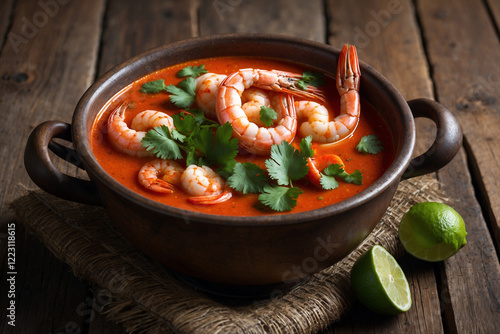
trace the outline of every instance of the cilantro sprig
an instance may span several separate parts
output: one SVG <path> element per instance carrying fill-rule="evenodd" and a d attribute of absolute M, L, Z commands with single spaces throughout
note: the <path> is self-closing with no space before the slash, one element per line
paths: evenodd
<path fill-rule="evenodd" d="M 260 114 L 260 120 L 262 121 L 264 125 L 268 127 L 272 125 L 273 124 L 273 120 L 277 119 L 278 113 L 273 109 L 265 106 L 261 106 L 260 109 L 259 116 Z"/>
<path fill-rule="evenodd" d="M 164 90 L 166 90 L 167 86 L 165 84 L 163 79 L 158 79 L 160 80 L 156 80 L 144 83 L 141 87 L 140 91 L 144 93 L 149 93 L 153 94 L 158 93 Z"/>
<path fill-rule="evenodd" d="M 284 140 L 278 145 L 274 145 L 271 147 L 270 158 L 265 161 L 265 165 L 269 174 L 272 179 L 276 180 L 279 185 L 287 185 L 292 186 L 292 181 L 301 179 L 303 177 L 308 173 L 307 159 L 300 151 L 296 149 L 290 144 Z"/>
<path fill-rule="evenodd" d="M 248 162 L 245 163 L 237 162 L 234 167 L 232 175 L 227 180 L 230 187 L 244 194 L 253 193 L 259 193 L 263 191 L 266 186 L 268 186 L 269 180 L 265 173 L 265 171 L 255 164 Z"/>
<path fill-rule="evenodd" d="M 165 126 L 157 127 L 148 131 L 140 143 L 160 159 L 183 159 L 184 155 L 180 152 L 184 151 L 187 165 L 191 164 L 215 166 L 219 168 L 218 173 L 229 175 L 232 171 L 236 163 L 235 158 L 238 152 L 238 140 L 231 137 L 233 129 L 229 122 L 221 126 L 214 122 L 205 118 L 202 111 L 196 110 L 190 110 L 190 113 L 182 111 L 172 116 L 175 128 L 171 130 Z"/>
<path fill-rule="evenodd" d="M 363 137 L 362 137 L 360 141 L 356 147 L 357 150 L 362 153 L 376 154 L 378 153 L 384 149 L 384 147 L 381 142 L 376 135 L 367 135 Z"/>
<path fill-rule="evenodd" d="M 178 71 L 177 76 L 178 77 L 182 78 L 183 77 L 191 77 L 195 78 L 199 76 L 208 72 L 209 71 L 205 69 L 205 65 L 203 64 L 199 66 L 188 66 Z"/>
<path fill-rule="evenodd" d="M 307 85 L 317 87 L 321 86 L 325 84 L 325 79 L 323 74 L 321 73 L 310 71 L 304 71 L 302 75 L 302 79 L 297 82 L 297 86 L 301 89 L 303 90 L 307 90 Z"/>
<path fill-rule="evenodd" d="M 145 136 L 141 142 L 143 147 L 161 159 L 172 159 L 176 160 L 182 158 L 182 154 L 179 146 L 177 142 L 178 140 L 170 131 L 168 127 L 164 125 L 151 130 L 147 132 Z"/>
<path fill-rule="evenodd" d="M 178 86 L 171 84 L 167 86 L 165 90 L 170 94 L 170 100 L 176 107 L 183 108 L 187 108 L 191 106 L 194 102 L 196 97 L 196 83 L 194 77 L 188 77 L 177 84 Z"/>
<path fill-rule="evenodd" d="M 275 180 L 279 186 L 269 185 L 265 186 L 258 198 L 260 202 L 268 206 L 275 211 L 287 211 L 291 210 L 296 206 L 298 196 L 303 193 L 301 189 L 293 186 L 292 181 L 301 179 L 307 175 L 309 169 L 307 165 L 307 155 L 303 153 L 284 140 L 278 145 L 272 145 L 270 158 L 265 161 L 265 165 L 270 178 Z M 311 144 L 302 138 L 301 147 L 305 147 Z"/>
<path fill-rule="evenodd" d="M 350 174 L 346 172 L 340 164 L 331 164 L 325 168 L 321 174 L 320 183 L 323 189 L 328 190 L 336 189 L 339 185 L 335 177 L 337 177 L 348 183 L 353 183 L 357 185 L 362 185 L 362 173 L 358 170 Z"/>
<path fill-rule="evenodd" d="M 177 72 L 177 77 L 187 77 L 176 85 L 171 84 L 167 86 L 163 79 L 156 80 L 144 83 L 141 87 L 140 91 L 144 93 L 150 93 L 155 94 L 164 91 L 168 92 L 170 95 L 170 100 L 177 108 L 188 108 L 194 103 L 196 95 L 196 83 L 195 78 L 200 75 L 208 72 L 203 65 L 198 66 L 188 66 Z"/>
<path fill-rule="evenodd" d="M 264 189 L 258 198 L 261 203 L 268 206 L 272 209 L 276 211 L 288 211 L 292 209 L 296 206 L 298 196 L 304 192 L 300 188 L 296 187 L 273 186 L 267 185 Z"/>

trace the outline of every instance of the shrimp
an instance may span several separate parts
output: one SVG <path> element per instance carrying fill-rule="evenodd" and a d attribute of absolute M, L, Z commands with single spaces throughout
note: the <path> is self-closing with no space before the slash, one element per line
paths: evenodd
<path fill-rule="evenodd" d="M 146 163 L 142 167 L 138 174 L 138 181 L 145 188 L 155 192 L 164 193 L 173 193 L 175 188 L 174 186 L 181 186 L 181 176 L 185 169 L 176 162 L 171 160 L 156 159 Z"/>
<path fill-rule="evenodd" d="M 158 111 L 150 110 L 145 111 L 141 112 L 134 117 L 131 124 L 131 128 L 137 131 L 148 131 L 152 128 L 164 125 L 173 130 L 174 126 L 173 118 L 167 114 Z"/>
<path fill-rule="evenodd" d="M 292 95 L 307 98 L 318 98 L 325 101 L 320 91 L 312 87 L 305 91 L 298 88 L 297 83 L 302 75 L 286 72 L 273 70 L 243 69 L 229 75 L 220 85 L 217 95 L 216 112 L 219 123 L 223 124 L 229 122 L 233 127 L 233 135 L 239 139 L 240 147 L 252 153 L 263 155 L 269 154 L 272 145 L 280 143 L 284 140 L 291 142 L 295 137 L 297 126 L 296 114 Z M 252 86 L 281 93 L 280 103 L 281 109 L 281 118 L 271 127 L 259 126 L 250 120 L 242 108 L 242 96 L 244 91 Z"/>
<path fill-rule="evenodd" d="M 307 176 L 308 180 L 314 185 L 321 188 L 320 177 L 321 179 L 321 171 L 327 167 L 332 164 L 338 164 L 344 167 L 344 163 L 338 155 L 332 154 L 325 154 L 327 155 L 322 155 L 316 158 L 308 158 L 307 167 L 308 165 L 309 169 Z"/>
<path fill-rule="evenodd" d="M 215 108 L 216 106 L 216 99 L 217 91 L 221 82 L 228 76 L 219 74 L 212 73 L 206 73 L 195 79 L 196 85 L 196 103 L 199 108 L 202 109 L 206 116 L 212 118 L 216 118 Z"/>
<path fill-rule="evenodd" d="M 242 108 L 245 113 L 250 121 L 260 126 L 264 125 L 260 119 L 260 114 L 261 106 L 265 106 L 270 107 L 271 103 L 270 99 L 264 90 L 255 87 L 251 87 L 242 93 Z"/>
<path fill-rule="evenodd" d="M 336 84 L 338 92 L 340 96 L 340 114 L 333 121 L 329 121 L 329 113 L 325 106 L 316 102 L 310 101 L 299 101 L 295 103 L 296 110 L 298 119 L 306 118 L 307 120 L 300 125 L 299 132 L 302 137 L 306 137 L 312 135 L 314 141 L 325 143 L 334 143 L 350 136 L 354 131 L 359 121 L 360 109 L 359 84 L 360 72 L 357 54 L 355 46 L 350 46 L 345 44 L 340 54 L 337 69 L 337 79 Z"/>
<path fill-rule="evenodd" d="M 131 102 L 124 102 L 112 112 L 108 119 L 107 128 L 109 137 L 112 144 L 119 150 L 133 156 L 150 156 L 151 154 L 142 145 L 141 140 L 145 137 L 146 131 L 156 126 L 165 125 L 171 129 L 173 128 L 173 119 L 168 115 L 161 112 L 149 110 L 144 111 L 135 116 L 132 122 L 131 128 L 130 129 L 125 121 L 125 112 Z"/>
<path fill-rule="evenodd" d="M 196 204 L 204 204 L 206 205 L 222 203 L 232 197 L 232 193 L 226 185 L 223 179 L 208 166 L 189 165 L 184 171 L 181 176 L 181 183 L 182 187 L 189 195 L 193 196 L 188 199 L 189 202 Z"/>

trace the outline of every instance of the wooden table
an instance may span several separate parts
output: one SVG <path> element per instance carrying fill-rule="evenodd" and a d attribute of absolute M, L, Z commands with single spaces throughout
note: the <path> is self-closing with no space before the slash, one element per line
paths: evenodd
<path fill-rule="evenodd" d="M 240 0 L 180 1 L 152 0 L 147 1 L 89 0 L 85 1 L 49 0 L 1 0 L 0 5 L 0 162 L 1 253 L 2 264 L 1 277 L 0 328 L 2 333 L 122 333 L 120 326 L 105 320 L 87 282 L 78 280 L 66 265 L 54 257 L 34 236 L 27 234 L 20 224 L 16 224 L 16 272 L 15 279 L 16 327 L 7 324 L 7 227 L 16 222 L 7 205 L 22 193 L 24 186 L 33 187 L 23 167 L 23 149 L 30 131 L 42 121 L 53 119 L 69 122 L 78 99 L 95 79 L 116 64 L 142 51 L 162 44 L 197 36 L 229 32 L 263 32 L 297 36 L 340 47 L 345 41 L 357 44 L 360 59 L 370 64 L 390 80 L 407 100 L 420 97 L 435 99 L 450 109 L 462 124 L 464 135 L 463 148 L 452 162 L 436 174 L 457 211 L 465 218 L 468 232 L 468 245 L 455 256 L 442 263 L 424 263 L 407 256 L 400 261 L 410 282 L 414 303 L 410 311 L 400 316 L 384 317 L 374 315 L 358 304 L 341 323 L 332 325 L 328 332 L 342 333 L 353 332 L 491 333 L 500 331 L 500 268 L 499 264 L 500 220 L 500 101 L 500 2 L 495 0 L 420 0 L 413 2 L 406 0 L 355 1 L 343 0 L 274 1 Z M 435 132 L 431 124 L 418 120 L 418 152 L 423 152 L 432 141 Z"/>

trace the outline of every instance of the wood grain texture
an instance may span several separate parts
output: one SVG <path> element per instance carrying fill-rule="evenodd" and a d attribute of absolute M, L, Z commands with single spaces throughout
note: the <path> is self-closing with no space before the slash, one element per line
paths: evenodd
<path fill-rule="evenodd" d="M 432 86 L 417 23 L 414 17 L 412 4 L 408 1 L 395 1 L 391 0 L 354 2 L 330 0 L 327 7 L 329 19 L 329 43 L 338 47 L 347 42 L 357 45 L 359 57 L 377 70 L 392 82 L 405 98 L 410 99 L 421 97 L 432 98 Z M 428 333 L 440 333 L 443 329 L 439 308 L 439 299 L 437 285 L 432 264 L 415 263 L 413 259 L 406 258 L 403 262 L 404 270 L 412 290 L 413 306 L 407 313 L 391 318 L 376 316 L 359 306 L 352 310 L 347 318 L 339 324 L 334 325 L 335 333 L 369 332 L 384 333 L 403 331 L 407 323 L 411 324 L 415 332 Z M 434 136 L 432 123 L 427 122 L 419 124 L 417 145 L 422 152 L 433 142 Z M 352 11 L 351 15 L 344 14 Z M 342 11 L 335 10 L 342 7 Z"/>
<path fill-rule="evenodd" d="M 495 0 L 487 0 L 486 3 L 490 12 L 491 18 L 493 22 L 491 23 L 493 24 L 497 34 L 497 38 L 499 37 L 500 31 L 500 2 Z"/>
<path fill-rule="evenodd" d="M 287 1 L 283 0 L 274 1 L 240 0 L 233 1 L 225 0 L 201 1 L 199 12 L 200 18 L 199 23 L 200 35 L 206 35 L 224 33 L 249 33 L 253 32 L 273 34 L 289 35 L 321 42 L 325 42 L 325 19 L 322 1 L 316 0 L 309 0 L 306 4 L 300 0 Z"/>
<path fill-rule="evenodd" d="M 498 138 L 498 131 L 494 125 L 500 123 L 500 106 L 497 99 L 498 85 L 496 78 L 500 78 L 500 48 L 495 30 L 481 1 L 457 1 L 451 2 L 422 0 L 418 2 L 417 12 L 421 19 L 423 31 L 439 101 L 450 108 L 458 118 L 462 126 L 467 146 L 467 158 L 463 151 L 449 166 L 437 173 L 447 193 L 453 194 L 451 200 L 458 212 L 462 214 L 467 226 L 467 246 L 456 255 L 444 263 L 443 291 L 448 295 L 443 301 L 447 327 L 458 332 L 496 332 L 500 326 L 500 310 L 498 306 L 500 302 L 500 269 L 497 254 L 482 212 L 486 212 L 486 218 L 490 220 L 498 239 L 498 221 L 500 206 L 499 183 L 500 171 L 499 166 L 500 148 L 493 138 Z M 476 197 L 470 176 L 466 169 L 468 159 L 477 171 L 474 181 L 478 186 L 475 190 L 480 192 L 485 210 L 482 211 Z"/>
<path fill-rule="evenodd" d="M 2 158 L 10 164 L 1 164 L 0 182 L 3 186 L 0 196 L 2 214 L 6 209 L 4 205 L 14 198 L 17 182 L 25 183 L 28 179 L 23 167 L 22 154 L 26 140 L 31 130 L 42 121 L 53 119 L 70 122 L 74 108 L 80 97 L 93 80 L 98 46 L 100 19 L 104 9 L 102 0 L 93 0 L 79 4 L 60 5 L 51 17 L 40 7 L 21 2 L 16 8 L 12 26 L 9 34 L 10 38 L 5 45 L 0 56 L 0 89 L 2 96 L 0 103 L 0 120 L 3 130 L 0 134 L 3 147 Z M 36 17 L 47 17 L 46 21 L 37 21 Z M 18 36 L 14 43 L 12 36 Z M 86 40 L 85 46 L 79 41 Z M 66 28 L 73 25 L 71 31 Z M 30 23 L 34 28 L 30 31 Z"/>
<path fill-rule="evenodd" d="M 499 243 L 500 205 L 500 147 L 496 142 L 498 131 L 495 126 L 489 126 L 500 122 L 500 103 L 498 97 L 498 91 L 500 87 L 500 48 L 497 35 L 486 10 L 480 1 L 463 1 L 453 2 L 454 5 L 423 1 L 419 6 L 419 10 L 425 30 L 433 33 L 427 33 L 428 41 L 429 58 L 434 68 L 434 76 L 439 100 L 453 110 L 460 121 L 475 164 L 477 164 L 479 174 L 477 178 L 480 190 L 485 199 L 485 207 L 489 213 L 487 217 L 491 222 L 496 238 L 497 248 Z"/>
<path fill-rule="evenodd" d="M 104 9 L 103 0 L 91 0 L 62 5 L 56 2 L 17 2 L 12 11 L 1 13 L 11 20 L 0 56 L 0 125 L 1 160 L 6 163 L 0 164 L 0 218 L 0 225 L 15 222 L 7 206 L 22 190 L 19 184 L 32 186 L 24 169 L 22 153 L 28 136 L 32 129 L 41 122 L 50 119 L 69 121 L 77 101 L 93 80 L 100 34 L 100 24 Z M 85 301 L 87 292 L 86 283 L 78 281 L 67 266 L 52 256 L 49 251 L 32 236 L 27 236 L 23 226 L 16 226 L 16 315 L 18 327 L 13 327 L 6 325 L 6 299 L 2 297 L 0 333 L 38 333 L 62 332 L 73 327 L 82 329 L 85 325 L 77 310 L 78 306 Z M 6 257 L 2 246 L 2 283 L 6 280 Z"/>
<path fill-rule="evenodd" d="M 12 0 L 5 0 L 1 2 L 0 3 L 0 42 L 0 53 L 6 41 L 7 37 L 7 31 L 10 23 L 10 15 L 12 14 L 13 10 L 14 1 Z"/>
<path fill-rule="evenodd" d="M 70 268 L 59 260 L 32 235 L 27 235 L 22 226 L 17 226 L 17 248 L 16 259 L 17 263 L 16 288 L 16 327 L 9 326 L 7 321 L 0 322 L 0 333 L 63 333 L 69 329 L 82 330 L 86 325 L 83 317 L 86 305 L 87 283 L 79 280 L 73 275 Z M 7 299 L 2 296 L 0 304 L 2 308 L 2 319 L 7 319 L 4 311 L 7 307 Z M 2 282 L 6 279 L 3 275 L 8 271 L 5 264 L 2 268 Z"/>
<path fill-rule="evenodd" d="M 128 1 L 110 0 L 105 19 L 105 24 L 102 34 L 101 56 L 99 60 L 99 75 L 123 61 L 149 49 L 168 43 L 189 38 L 193 35 L 193 24 L 196 20 L 191 16 L 196 13 L 191 10 L 194 0 L 182 1 L 148 1 L 147 6 L 141 1 Z"/>

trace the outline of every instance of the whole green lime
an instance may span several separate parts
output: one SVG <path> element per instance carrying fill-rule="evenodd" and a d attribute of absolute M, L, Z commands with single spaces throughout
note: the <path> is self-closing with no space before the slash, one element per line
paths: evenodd
<path fill-rule="evenodd" d="M 374 312 L 384 314 L 398 314 L 409 310 L 412 303 L 409 285 L 403 271 L 397 262 L 391 254 L 381 246 L 375 245 L 371 249 L 360 256 L 352 267 L 351 274 L 351 285 L 355 294 L 362 304 Z"/>
<path fill-rule="evenodd" d="M 459 250 L 466 244 L 466 232 L 464 220 L 453 208 L 443 203 L 429 202 L 422 202 L 411 207 L 410 209 L 403 217 L 399 227 L 399 238 L 406 251 L 412 255 L 422 260 L 435 262 L 444 260 L 455 254 Z"/>

